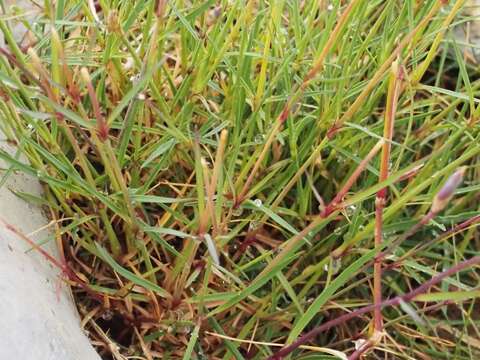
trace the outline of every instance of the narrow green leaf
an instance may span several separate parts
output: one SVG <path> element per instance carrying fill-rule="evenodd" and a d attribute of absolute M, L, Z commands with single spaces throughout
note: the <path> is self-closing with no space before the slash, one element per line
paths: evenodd
<path fill-rule="evenodd" d="M 359 270 L 377 254 L 378 250 L 372 249 L 350 265 L 335 278 L 321 293 L 313 302 L 303 315 L 299 317 L 289 335 L 286 343 L 292 343 L 300 334 L 310 322 L 318 313 L 327 301 L 332 298 L 338 289 L 346 284 L 350 280 L 356 276 Z"/>
<path fill-rule="evenodd" d="M 151 291 L 164 298 L 170 298 L 171 296 L 168 292 L 159 286 L 151 282 L 140 277 L 135 274 L 124 268 L 116 262 L 107 250 L 99 244 L 95 243 L 100 256 L 104 261 L 112 267 L 112 269 L 125 278 L 130 281 L 137 285 L 141 286 L 147 290 Z"/>
<path fill-rule="evenodd" d="M 199 332 L 200 326 L 201 325 L 197 324 L 194 329 L 192 333 L 186 349 L 184 353 L 183 360 L 188 360 L 192 358 L 193 350 L 196 343 L 198 339 Z"/>

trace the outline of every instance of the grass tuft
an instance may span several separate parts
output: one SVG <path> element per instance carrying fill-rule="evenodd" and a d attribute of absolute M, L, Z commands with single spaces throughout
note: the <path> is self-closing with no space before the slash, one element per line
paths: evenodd
<path fill-rule="evenodd" d="M 478 359 L 479 250 L 480 106 L 479 68 L 465 44 L 454 38 L 452 29 L 474 19 L 461 12 L 465 1 L 411 0 L 295 1 L 291 0 L 123 1 L 48 1 L 21 41 L 14 38 L 13 27 L 25 17 L 6 8 L 0 19 L 5 45 L 0 48 L 0 129 L 6 140 L 30 160 L 28 165 L 0 150 L 0 158 L 8 164 L 1 177 L 18 170 L 34 176 L 44 185 L 45 199 L 17 192 L 19 198 L 49 207 L 56 235 L 42 241 L 60 241 L 65 261 L 55 260 L 37 244 L 29 244 L 59 268 L 73 290 L 83 324 L 104 359 L 283 359 Z"/>

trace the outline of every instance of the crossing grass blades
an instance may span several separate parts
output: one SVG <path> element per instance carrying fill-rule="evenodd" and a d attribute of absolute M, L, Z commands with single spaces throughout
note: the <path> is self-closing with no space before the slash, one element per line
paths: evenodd
<path fill-rule="evenodd" d="M 463 1 L 415 0 L 290 1 L 237 0 L 184 1 L 48 0 L 33 23 L 24 22 L 24 13 L 3 4 L 0 25 L 6 44 L 0 50 L 0 127 L 8 142 L 19 149 L 16 157 L 0 151 L 0 158 L 8 163 L 1 176 L 20 171 L 35 176 L 44 186 L 44 198 L 16 191 L 17 196 L 47 209 L 52 237 L 61 250 L 60 262 L 43 254 L 61 270 L 62 279 L 71 285 L 84 327 L 101 356 L 106 359 L 470 359 L 479 358 L 479 207 L 480 171 L 478 66 L 468 54 L 467 45 L 453 36 L 453 29 L 474 20 L 462 14 Z M 12 27 L 22 20 L 30 31 L 21 41 L 13 39 Z"/>

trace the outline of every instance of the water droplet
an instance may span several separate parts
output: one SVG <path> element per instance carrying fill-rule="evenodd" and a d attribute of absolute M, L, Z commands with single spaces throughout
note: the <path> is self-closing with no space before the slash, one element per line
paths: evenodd
<path fill-rule="evenodd" d="M 347 210 L 347 215 L 351 216 L 352 215 L 353 215 L 356 210 L 356 206 L 355 205 L 351 205 L 347 207 L 346 212 Z"/>
<path fill-rule="evenodd" d="M 262 206 L 262 200 L 257 198 L 257 199 L 254 200 L 254 204 L 255 206 L 260 207 Z"/>
<path fill-rule="evenodd" d="M 400 303 L 399 304 L 403 311 L 409 315 L 413 320 L 422 325 L 425 325 L 425 321 L 423 320 L 412 306 L 404 301 L 403 299 L 400 299 Z"/>
<path fill-rule="evenodd" d="M 128 57 L 127 60 L 124 65 L 124 70 L 126 70 L 126 71 L 130 69 L 134 66 L 134 61 L 132 57 Z"/>
<path fill-rule="evenodd" d="M 327 7 L 328 12 L 329 11 L 332 11 L 334 8 L 333 4 L 329 4 Z"/>
<path fill-rule="evenodd" d="M 342 263 L 340 258 L 334 258 L 332 261 L 332 270 L 333 274 L 336 274 L 340 271 Z"/>
<path fill-rule="evenodd" d="M 335 228 L 334 233 L 334 234 L 339 235 L 342 233 L 342 229 L 340 228 Z"/>
<path fill-rule="evenodd" d="M 249 224 L 249 230 L 251 231 L 255 230 L 259 228 L 259 222 L 255 221 L 251 221 Z"/>
<path fill-rule="evenodd" d="M 181 330 L 182 333 L 185 334 L 189 334 L 192 330 L 193 329 L 189 326 L 184 326 Z"/>
<path fill-rule="evenodd" d="M 183 315 L 184 315 L 182 311 L 180 310 L 176 310 L 175 309 L 174 314 L 176 317 L 177 321 L 179 321 L 183 319 Z"/>
<path fill-rule="evenodd" d="M 110 309 L 107 309 L 101 316 L 102 319 L 108 321 L 110 321 L 113 317 L 114 314 L 113 313 Z"/>
<path fill-rule="evenodd" d="M 209 168 L 211 167 L 211 163 L 206 159 L 202 157 L 201 160 L 202 167 L 203 166 L 207 167 L 205 168 Z"/>
<path fill-rule="evenodd" d="M 360 350 L 367 342 L 367 340 L 363 339 L 360 339 L 353 341 L 355 349 L 356 350 Z"/>
<path fill-rule="evenodd" d="M 263 134 L 257 134 L 254 138 L 254 142 L 257 144 L 263 144 L 265 139 L 265 135 Z"/>
<path fill-rule="evenodd" d="M 233 215 L 239 217 L 237 216 L 241 216 L 243 212 L 243 208 L 242 207 L 238 207 L 234 209 L 233 209 L 232 213 Z"/>

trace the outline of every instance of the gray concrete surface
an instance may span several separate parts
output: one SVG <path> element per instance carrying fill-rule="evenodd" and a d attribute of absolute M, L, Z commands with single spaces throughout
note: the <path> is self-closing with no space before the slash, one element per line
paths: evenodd
<path fill-rule="evenodd" d="M 0 359 L 44 360 L 98 360 L 99 358 L 80 327 L 80 321 L 69 289 L 61 280 L 57 270 L 35 251 L 28 251 L 29 247 L 27 243 L 0 225 Z M 23 234 L 28 234 L 45 226 L 48 222 L 39 208 L 29 204 L 13 194 L 11 190 L 17 190 L 41 196 L 41 186 L 36 180 L 21 173 L 13 173 L 0 189 L 0 218 L 19 229 Z M 31 19 L 37 10 L 26 0 L 13 1 L 6 0 L 7 9 L 12 5 L 26 9 Z M 18 42 L 22 39 L 25 29 L 23 25 L 13 22 L 14 35 Z M 4 136 L 0 133 L 0 148 L 13 154 L 16 150 L 6 143 Z M 36 241 L 41 241 L 51 236 L 47 229 L 30 237 Z M 50 254 L 59 257 L 54 241 L 50 241 L 44 247 Z M 0 161 L 0 169 L 6 169 L 8 165 Z M 0 180 L 6 172 L 0 171 Z M 0 34 L 0 45 L 3 41 L 3 35 Z"/>
<path fill-rule="evenodd" d="M 17 41 L 21 41 L 25 33 L 26 29 L 20 20 L 26 19 L 24 20 L 30 21 L 36 17 L 41 12 L 41 8 L 35 5 L 42 2 L 38 0 L 36 1 L 30 0 L 3 0 L 7 13 L 7 19 L 9 20 L 12 27 L 13 34 Z M 0 43 L 1 45 L 4 41 L 3 35 L 0 31 Z M 14 15 L 17 11 L 18 8 L 18 15 Z M 1 9 L 0 12 L 1 15 Z"/>
<path fill-rule="evenodd" d="M 59 270 L 55 268 L 36 251 L 29 251 L 29 245 L 23 240 L 0 224 L 0 360 L 14 359 L 25 360 L 100 360 L 81 328 L 79 316 L 73 302 L 69 287 L 60 279 Z M 29 237 L 38 243 L 53 236 L 48 230 L 35 232 L 47 225 L 48 221 L 39 208 L 20 199 L 11 190 L 21 191 L 41 196 L 41 187 L 37 180 L 20 173 L 13 172 L 0 189 L 0 219 L 18 228 L 23 234 L 36 233 Z M 11 5 L 25 8 L 29 14 L 27 19 L 31 19 L 39 10 L 26 0 L 3 0 L 8 10 Z M 25 27 L 13 21 L 14 36 L 18 42 L 23 38 Z M 0 148 L 14 155 L 16 149 L 7 143 L 4 136 L 0 131 Z M 58 253 L 55 242 L 51 240 L 42 247 L 48 252 L 58 258 Z M 4 176 L 5 170 L 9 166 L 0 160 L 0 181 Z M 0 35 L 0 44 L 4 41 Z"/>
<path fill-rule="evenodd" d="M 59 276 L 59 271 L 50 264 L 37 251 L 26 251 L 30 248 L 25 241 L 0 225 L 0 359 L 43 360 L 100 360 L 80 326 L 80 321 L 71 296 L 70 290 Z M 13 173 L 0 189 L 0 217 L 26 234 L 33 232 L 45 226 L 49 222 L 42 214 L 41 209 L 24 201 L 12 193 L 11 189 L 31 193 L 41 197 L 41 187 L 37 181 L 20 173 Z M 36 241 L 46 240 L 52 234 L 45 229 L 30 237 Z M 52 255 L 59 256 L 53 239 L 42 247 Z M 12 153 L 16 152 L 14 148 L 6 144 L 5 140 L 0 133 L 0 147 Z M 0 161 L 0 169 L 4 169 L 8 166 Z M 4 171 L 0 171 L 0 180 L 3 176 Z"/>
<path fill-rule="evenodd" d="M 480 61 L 480 0 L 467 0 L 464 5 L 462 14 L 465 20 L 469 17 L 469 21 L 464 22 L 460 25 L 455 27 L 454 31 L 455 39 L 459 47 L 470 60 L 479 63 Z M 453 49 L 451 49 L 452 53 Z"/>

